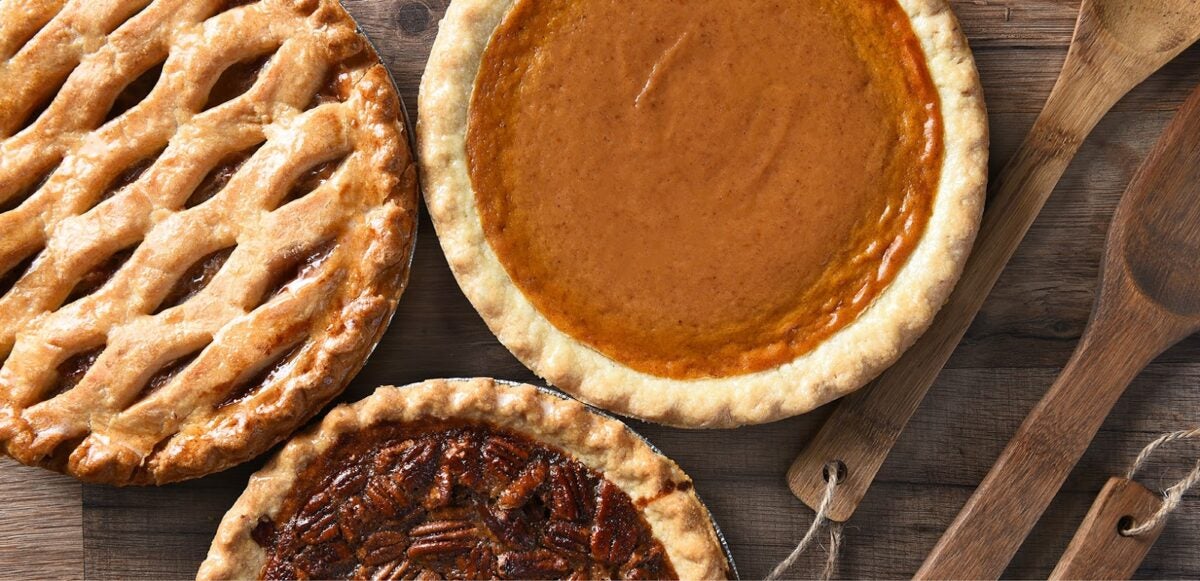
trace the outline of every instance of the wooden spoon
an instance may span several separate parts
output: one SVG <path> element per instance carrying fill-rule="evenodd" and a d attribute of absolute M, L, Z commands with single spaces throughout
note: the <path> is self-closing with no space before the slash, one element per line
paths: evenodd
<path fill-rule="evenodd" d="M 1114 216 L 1102 265 L 1099 296 L 1089 324 L 1077 348 L 1058 380 L 1026 419 L 1011 442 L 917 573 L 917 578 L 997 578 L 1048 505 L 1131 380 L 1162 351 L 1200 329 L 1200 87 L 1189 98 L 1134 177 Z"/>
<path fill-rule="evenodd" d="M 1200 38 L 1200 0 L 1084 0 L 1066 62 L 1047 103 L 1021 147 L 993 184 L 993 200 L 984 217 L 974 251 L 955 290 L 930 328 L 903 357 L 868 387 L 843 399 L 823 427 L 792 465 L 786 478 L 793 493 L 815 510 L 825 492 L 824 468 L 831 463 L 839 464 L 843 477 L 826 515 L 836 521 L 846 521 L 854 512 L 902 431 L 969 326 L 1022 239 L 1087 135 L 1121 97 Z"/>

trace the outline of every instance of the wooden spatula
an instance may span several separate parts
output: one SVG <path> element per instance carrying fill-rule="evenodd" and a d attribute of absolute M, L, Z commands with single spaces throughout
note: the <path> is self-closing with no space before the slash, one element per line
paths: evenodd
<path fill-rule="evenodd" d="M 1114 216 L 1102 265 L 1099 295 L 1089 324 L 1077 348 L 1058 380 L 1027 418 L 1004 452 L 920 569 L 917 578 L 997 578 L 1046 508 L 1131 380 L 1162 351 L 1200 329 L 1200 91 L 1194 91 L 1132 180 Z"/>
<path fill-rule="evenodd" d="M 1200 38 L 1200 0 L 1083 0 L 1074 38 L 1056 86 L 1026 140 L 993 184 L 993 200 L 986 211 L 974 251 L 954 292 L 930 328 L 906 354 L 871 385 L 841 401 L 825 425 L 794 462 L 786 477 L 793 493 L 813 509 L 819 505 L 826 487 L 822 471 L 830 462 L 840 462 L 845 472 L 827 513 L 834 521 L 846 521 L 857 507 L 897 439 L 974 318 L 1007 263 L 1088 133 L 1121 97 Z"/>

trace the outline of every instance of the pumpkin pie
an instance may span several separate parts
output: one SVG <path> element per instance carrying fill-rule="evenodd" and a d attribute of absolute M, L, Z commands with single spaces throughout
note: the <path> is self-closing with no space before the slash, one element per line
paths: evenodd
<path fill-rule="evenodd" d="M 732 572 L 716 530 L 685 473 L 619 422 L 547 390 L 484 379 L 434 380 L 401 388 L 383 387 L 361 402 L 336 407 L 320 424 L 290 441 L 265 468 L 252 477 L 244 493 L 223 519 L 198 578 L 334 579 L 339 578 L 406 579 L 725 579 Z"/>
<path fill-rule="evenodd" d="M 464 292 L 502 343 L 538 375 L 585 401 L 625 414 L 679 426 L 727 426 L 770 421 L 807 411 L 861 386 L 887 367 L 922 333 L 952 289 L 972 245 L 984 201 L 988 128 L 979 81 L 967 43 L 945 0 L 680 1 L 554 0 L 454 0 L 440 29 L 421 87 L 418 139 L 427 202 L 450 266 Z"/>
<path fill-rule="evenodd" d="M 416 178 L 398 94 L 378 57 L 337 0 L 134 0 L 109 3 L 30 0 L 0 11 L 0 346 L 0 449 L 24 463 L 57 469 L 88 481 L 121 484 L 163 483 L 201 476 L 257 456 L 292 433 L 341 391 L 379 340 L 404 288 L 414 241 L 417 205 Z"/>

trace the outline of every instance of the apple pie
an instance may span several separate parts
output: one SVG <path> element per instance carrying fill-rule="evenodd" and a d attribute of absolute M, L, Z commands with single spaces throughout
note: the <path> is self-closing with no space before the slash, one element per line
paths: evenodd
<path fill-rule="evenodd" d="M 26 0 L 0 3 L 0 230 L 0 448 L 22 462 L 66 472 L 83 480 L 116 484 L 162 483 L 201 476 L 257 456 L 291 433 L 342 390 L 381 337 L 406 283 L 414 240 L 417 190 L 401 102 L 386 70 L 349 15 L 335 0 L 139 0 L 109 1 Z"/>

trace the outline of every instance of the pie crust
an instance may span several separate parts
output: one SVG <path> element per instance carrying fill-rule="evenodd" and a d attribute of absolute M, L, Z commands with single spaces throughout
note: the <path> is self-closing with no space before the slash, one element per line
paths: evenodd
<path fill-rule="evenodd" d="M 406 284 L 415 236 L 417 199 L 415 174 L 399 96 L 378 57 L 337 0 L 173 0 L 109 2 L 38 0 L 0 19 L 0 266 L 0 448 L 25 464 L 46 466 L 88 481 L 116 484 L 161 483 L 199 477 L 258 456 L 298 428 L 343 389 L 379 340 Z"/>
<path fill-rule="evenodd" d="M 686 475 L 671 461 L 661 455 L 621 423 L 591 410 L 579 403 L 528 385 L 502 384 L 490 379 L 464 380 L 432 380 L 405 387 L 380 387 L 373 395 L 357 403 L 339 406 L 329 413 L 320 424 L 292 439 L 261 471 L 252 476 L 245 492 L 222 520 L 209 554 L 199 571 L 199 579 L 249 578 L 262 577 L 269 555 L 252 536 L 261 522 L 274 522 L 283 509 L 285 499 L 307 467 L 335 449 L 343 436 L 381 425 L 450 420 L 494 426 L 566 452 L 624 492 L 639 507 L 655 538 L 663 545 L 680 579 L 726 578 L 730 568 L 707 511 L 699 501 Z"/>
<path fill-rule="evenodd" d="M 857 318 L 802 355 L 774 367 L 738 375 L 677 379 L 640 371 L 607 356 L 555 326 L 516 285 L 487 239 L 470 176 L 467 146 L 470 106 L 485 49 L 517 0 L 455 0 L 444 19 L 422 82 L 417 133 L 426 200 L 449 264 L 465 294 L 503 344 L 538 375 L 587 402 L 628 415 L 684 427 L 725 427 L 766 422 L 803 413 L 863 386 L 893 362 L 925 330 L 957 280 L 972 245 L 983 206 L 987 160 L 987 124 L 980 84 L 968 44 L 945 0 L 897 0 L 912 25 L 941 104 L 944 156 L 933 207 L 923 237 L 891 282 Z"/>

